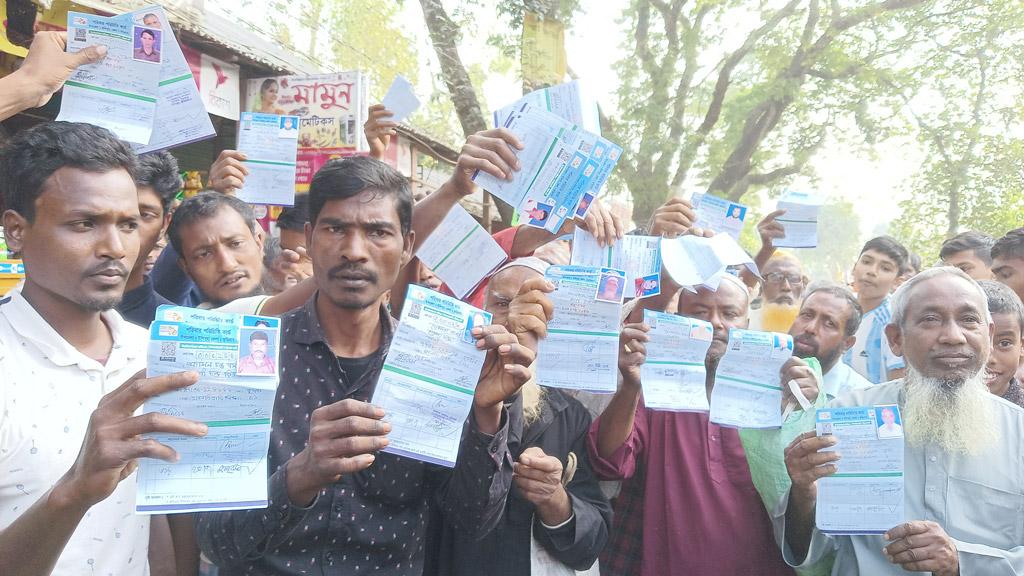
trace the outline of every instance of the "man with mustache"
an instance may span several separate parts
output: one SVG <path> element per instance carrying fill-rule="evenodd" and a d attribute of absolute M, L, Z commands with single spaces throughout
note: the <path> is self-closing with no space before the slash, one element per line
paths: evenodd
<path fill-rule="evenodd" d="M 186 199 L 174 213 L 166 232 L 180 268 L 195 284 L 206 299 L 199 307 L 234 313 L 276 315 L 281 314 L 304 303 L 316 288 L 315 280 L 309 278 L 275 296 L 265 295 L 263 261 L 264 231 L 257 221 L 250 206 L 236 197 L 212 192 L 204 192 Z"/>
<path fill-rule="evenodd" d="M 134 515 L 137 458 L 146 457 L 177 461 L 176 451 L 153 440 L 139 440 L 140 434 L 163 433 L 203 436 L 206 425 L 160 414 L 132 416 L 148 397 L 197 382 L 195 371 L 145 379 L 147 333 L 112 310 L 122 298 L 130 266 L 136 264 L 139 250 L 140 199 L 135 180 L 136 159 L 131 147 L 104 129 L 85 124 L 56 122 L 39 125 L 12 138 L 0 156 L 0 185 L 4 206 L 3 221 L 8 247 L 22 254 L 26 270 L 25 283 L 0 301 L 0 509 L 0 574 L 9 575 L 147 574 L 150 527 L 165 518 Z"/>
<path fill-rule="evenodd" d="M 823 375 L 824 392 L 829 400 L 852 390 L 872 386 L 869 382 L 840 360 L 842 354 L 855 343 L 862 313 L 858 300 L 847 288 L 836 285 L 824 285 L 812 289 L 804 299 L 789 331 L 794 341 L 794 355 L 803 358 L 814 357 L 819 361 Z"/>
<path fill-rule="evenodd" d="M 305 574 L 312 568 L 322 573 L 422 574 L 429 513 L 440 510 L 457 532 L 482 538 L 499 520 L 513 479 L 513 462 L 508 448 L 509 416 L 503 402 L 526 382 L 534 355 L 500 325 L 472 327 L 477 347 L 489 351 L 473 396 L 473 409 L 463 428 L 457 464 L 451 469 L 380 451 L 388 445 L 391 426 L 383 409 L 370 403 L 397 325 L 383 302 L 413 252 L 415 243 L 414 221 L 444 204 L 448 208 L 475 188 L 470 175 L 481 169 L 502 178 L 511 177 L 516 160 L 511 146 L 522 146 L 509 130 L 500 129 L 471 136 L 459 159 L 453 177 L 414 212 L 409 180 L 378 160 L 360 156 L 329 161 L 312 177 L 305 241 L 319 289 L 303 306 L 283 315 L 279 366 L 281 379 L 274 408 L 270 454 L 269 505 L 266 509 L 199 514 L 195 530 L 202 551 L 220 567 L 220 574 Z"/>
<path fill-rule="evenodd" d="M 760 284 L 761 307 L 750 314 L 750 329 L 782 332 L 786 332 L 796 316 L 806 284 L 801 263 L 793 254 L 777 249 L 761 270 L 763 280 Z"/>
<path fill-rule="evenodd" d="M 751 471 L 738 430 L 711 423 L 707 414 L 647 410 L 641 399 L 640 368 L 644 361 L 648 327 L 640 323 L 627 325 L 620 334 L 619 366 L 623 381 L 607 407 L 591 428 L 587 446 L 596 475 L 602 480 L 625 480 L 615 504 L 615 520 L 608 546 L 600 559 L 602 574 L 651 576 L 665 574 L 731 574 L 792 575 L 772 541 L 769 516 L 751 477 Z M 677 314 L 711 322 L 714 334 L 705 362 L 707 369 L 706 387 L 709 396 L 714 385 L 717 366 L 728 345 L 730 329 L 747 329 L 748 290 L 741 280 L 727 273 L 715 292 L 701 286 L 695 293 L 684 290 L 680 293 Z M 792 356 L 779 374 L 764 375 L 775 382 L 795 380 L 806 397 L 817 398 L 816 379 L 809 365 Z M 672 294 L 681 287 L 662 274 L 663 289 Z M 784 405 L 793 398 L 784 386 Z"/>
<path fill-rule="evenodd" d="M 776 535 L 788 564 L 802 567 L 836 551 L 834 576 L 875 575 L 929 572 L 937 576 L 977 574 L 994 575 L 1024 573 L 1024 548 L 1022 544 L 1024 488 L 1024 411 L 990 393 L 983 378 L 994 329 L 984 293 L 975 281 L 958 269 L 946 267 L 927 270 L 907 281 L 892 298 L 892 323 L 886 326 L 886 336 L 894 352 L 906 358 L 907 372 L 905 378 L 849 393 L 830 402 L 831 407 L 899 405 L 905 438 L 904 501 L 906 522 L 880 535 L 826 535 L 815 529 L 816 480 L 834 473 L 842 453 L 818 450 L 835 445 L 834 436 L 816 436 L 814 430 L 800 436 L 786 449 L 786 465 L 793 484 L 772 512 Z"/>

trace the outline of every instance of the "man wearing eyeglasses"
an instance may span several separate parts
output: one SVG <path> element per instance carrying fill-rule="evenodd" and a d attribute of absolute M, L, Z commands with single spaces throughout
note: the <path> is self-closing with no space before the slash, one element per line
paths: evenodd
<path fill-rule="evenodd" d="M 750 330 L 767 330 L 779 332 L 788 332 L 798 312 L 802 294 L 806 285 L 801 263 L 794 255 L 777 249 L 762 269 L 762 281 L 760 285 L 760 297 L 763 305 L 757 310 L 752 310 L 750 316 Z"/>

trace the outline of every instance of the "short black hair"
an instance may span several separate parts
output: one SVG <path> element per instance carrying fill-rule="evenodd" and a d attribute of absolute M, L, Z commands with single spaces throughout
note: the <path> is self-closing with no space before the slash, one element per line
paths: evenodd
<path fill-rule="evenodd" d="M 911 272 L 918 273 L 921 271 L 922 258 L 915 252 L 908 249 L 908 259 L 902 271 L 903 274 L 907 274 Z"/>
<path fill-rule="evenodd" d="M 1024 260 L 1024 227 L 1009 231 L 1002 237 L 996 240 L 991 249 L 990 254 L 992 259 L 999 258 L 1012 258 Z"/>
<path fill-rule="evenodd" d="M 989 234 L 975 230 L 968 230 L 944 241 L 940 250 L 940 259 L 944 260 L 948 257 L 960 252 L 967 251 L 973 251 L 976 256 L 988 266 L 992 265 L 992 256 L 991 252 L 996 239 Z"/>
<path fill-rule="evenodd" d="M 356 196 L 365 191 L 371 191 L 381 195 L 394 197 L 399 218 L 402 235 L 407 236 L 411 230 L 413 199 L 408 179 L 395 169 L 380 161 L 364 156 L 353 156 L 328 161 L 313 176 L 309 190 L 309 212 L 310 222 L 315 225 L 324 205 L 330 200 L 342 200 Z"/>
<path fill-rule="evenodd" d="M 48 122 L 21 132 L 9 141 L 0 154 L 0 189 L 5 209 L 16 211 L 32 225 L 35 217 L 35 202 L 44 191 L 46 183 L 55 172 L 62 168 L 73 168 L 96 173 L 105 173 L 121 169 L 125 170 L 135 181 L 138 167 L 137 158 L 131 147 L 106 129 L 84 123 Z"/>
<path fill-rule="evenodd" d="M 181 229 L 185 227 L 213 217 L 222 206 L 227 206 L 236 211 L 242 218 L 255 237 L 258 225 L 251 207 L 241 200 L 235 197 L 215 192 L 202 192 L 189 198 L 185 199 L 175 212 L 168 227 L 167 234 L 172 246 L 181 258 L 185 257 L 182 251 L 182 242 Z"/>
<path fill-rule="evenodd" d="M 140 39 L 143 35 L 148 34 L 149 34 L 154 40 L 156 35 L 152 30 L 143 28 L 140 33 Z"/>
<path fill-rule="evenodd" d="M 907 249 L 893 237 L 886 235 L 873 238 L 866 243 L 861 250 L 860 255 L 869 250 L 872 250 L 884 254 L 893 260 L 897 267 L 899 274 L 902 274 L 907 265 L 908 255 Z"/>
<path fill-rule="evenodd" d="M 863 309 L 856 296 L 849 288 L 838 284 L 821 282 L 809 287 L 809 291 L 803 296 L 803 302 L 806 302 L 809 297 L 818 292 L 822 292 L 830 294 L 844 300 L 851 308 L 850 315 L 844 328 L 844 337 L 854 336 L 857 332 L 860 326 L 863 314 Z"/>
<path fill-rule="evenodd" d="M 1009 314 L 1017 320 L 1020 329 L 1024 332 L 1024 304 L 1014 290 L 1010 288 L 1006 285 L 994 280 L 984 279 L 977 281 L 986 295 L 988 309 L 990 314 Z"/>
<path fill-rule="evenodd" d="M 309 196 L 307 193 L 295 194 L 293 206 L 283 208 L 276 222 L 277 228 L 285 230 L 297 231 L 302 232 L 306 223 L 309 222 Z"/>
<path fill-rule="evenodd" d="M 261 331 L 255 331 L 251 333 L 249 338 L 250 342 L 254 340 L 258 340 L 269 341 L 269 337 L 265 332 Z"/>
<path fill-rule="evenodd" d="M 161 199 L 165 217 L 168 213 L 175 198 L 184 185 L 176 159 L 167 150 L 141 155 L 138 160 L 139 167 L 136 179 L 137 187 L 147 186 L 152 188 Z"/>

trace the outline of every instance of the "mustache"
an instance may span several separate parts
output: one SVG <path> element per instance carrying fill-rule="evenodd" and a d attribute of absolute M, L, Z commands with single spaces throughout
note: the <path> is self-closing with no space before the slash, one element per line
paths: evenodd
<path fill-rule="evenodd" d="M 119 261 L 109 261 L 98 265 L 86 271 L 85 275 L 90 276 L 100 274 L 111 271 L 117 271 L 121 276 L 126 276 L 129 274 L 129 270 L 126 265 Z"/>
<path fill-rule="evenodd" d="M 370 281 L 376 283 L 379 279 L 377 274 L 373 271 L 355 263 L 341 264 L 328 269 L 328 278 L 334 278 L 341 275 L 359 277 Z"/>
<path fill-rule="evenodd" d="M 794 341 L 804 343 L 812 346 L 817 348 L 818 344 L 813 336 L 805 333 L 794 337 Z"/>

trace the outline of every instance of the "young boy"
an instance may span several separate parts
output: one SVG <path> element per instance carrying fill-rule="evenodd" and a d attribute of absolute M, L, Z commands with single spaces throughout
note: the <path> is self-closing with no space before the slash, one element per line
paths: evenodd
<path fill-rule="evenodd" d="M 1016 294 L 1004 284 L 991 280 L 978 280 L 986 295 L 989 311 L 995 326 L 994 341 L 986 368 L 985 381 L 992 393 L 1024 408 L 1024 393 L 1014 375 L 1021 360 L 1024 326 L 1024 305 Z"/>
<path fill-rule="evenodd" d="M 892 353 L 883 331 L 891 316 L 889 294 L 906 265 L 909 253 L 900 243 L 890 236 L 880 236 L 867 241 L 853 269 L 854 283 L 859 303 L 864 311 L 861 324 L 856 335 L 856 343 L 843 355 L 843 362 L 874 384 L 901 378 L 904 372 L 903 358 Z"/>
<path fill-rule="evenodd" d="M 1024 301 L 1024 227 L 1010 231 L 995 242 L 991 249 L 992 263 L 991 267 L 995 280 L 1010 287 L 1020 298 Z"/>

